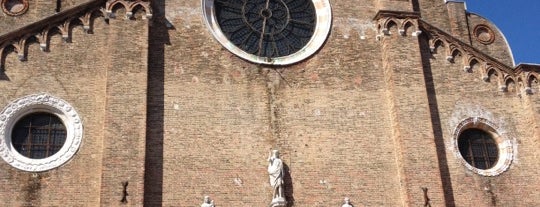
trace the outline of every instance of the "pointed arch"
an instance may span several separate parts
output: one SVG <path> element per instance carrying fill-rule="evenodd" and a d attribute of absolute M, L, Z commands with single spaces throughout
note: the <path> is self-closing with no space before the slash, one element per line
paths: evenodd
<path fill-rule="evenodd" d="M 497 80 L 499 76 L 499 72 L 496 68 L 492 67 L 488 67 L 484 75 L 483 80 L 486 82 L 492 82 L 492 80 Z"/>
<path fill-rule="evenodd" d="M 469 57 L 467 61 L 467 65 L 466 66 L 468 65 L 469 66 L 469 70 L 466 71 L 468 72 L 474 72 L 474 69 L 478 69 L 478 67 L 483 67 L 482 66 L 481 62 L 475 57 L 473 56 L 471 57 Z M 481 68 L 479 69 L 482 70 Z"/>
<path fill-rule="evenodd" d="M 401 35 L 406 35 L 410 33 L 410 34 L 414 36 L 414 35 L 418 30 L 418 26 L 414 21 L 410 19 L 407 19 L 403 21 L 400 27 L 400 31 Z M 415 31 L 410 32 L 411 28 L 415 30 Z"/>
<path fill-rule="evenodd" d="M 507 92 L 516 92 L 516 82 L 513 77 L 509 76 L 506 76 L 504 80 L 504 90 L 502 91 Z"/>
<path fill-rule="evenodd" d="M 432 47 L 435 52 L 439 49 L 438 48 L 442 47 L 446 47 L 446 45 L 444 41 L 438 38 L 434 40 L 432 46 Z"/>
<path fill-rule="evenodd" d="M 536 74 L 529 74 L 527 78 L 527 84 L 526 82 L 525 92 L 528 94 L 532 94 L 539 90 L 539 80 Z"/>
<path fill-rule="evenodd" d="M 392 18 L 388 18 L 384 23 L 382 27 L 382 32 L 386 35 L 392 34 L 389 32 L 394 29 L 397 30 L 398 30 L 399 24 L 397 24 L 396 19 Z"/>
<path fill-rule="evenodd" d="M 134 14 L 138 12 L 140 9 L 143 13 L 144 11 L 144 15 L 142 17 L 143 19 L 147 17 L 151 17 L 152 15 L 152 11 L 150 5 L 146 2 L 136 2 L 131 5 L 130 6 L 128 10 L 132 12 Z"/>
<path fill-rule="evenodd" d="M 450 45 L 449 48 L 449 53 L 447 59 L 450 62 L 454 63 L 455 59 L 458 57 L 463 57 L 464 55 L 464 53 L 458 48 L 454 46 L 456 45 Z"/>
<path fill-rule="evenodd" d="M 12 44 L 7 44 L 0 47 L 0 75 L 5 69 L 5 65 L 6 59 L 8 54 L 15 51 L 15 46 Z"/>

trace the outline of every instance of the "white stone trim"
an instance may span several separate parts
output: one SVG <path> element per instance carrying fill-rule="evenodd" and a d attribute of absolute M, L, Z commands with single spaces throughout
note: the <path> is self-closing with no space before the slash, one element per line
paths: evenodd
<path fill-rule="evenodd" d="M 510 138 L 495 125 L 495 124 L 484 118 L 478 117 L 470 117 L 461 121 L 454 131 L 453 136 L 453 143 L 455 150 L 455 155 L 462 164 L 468 169 L 474 172 L 483 176 L 496 176 L 504 172 L 508 169 L 514 158 L 514 144 Z M 460 134 L 467 129 L 473 129 L 471 128 L 479 129 L 484 131 L 491 135 L 496 142 L 497 143 L 499 152 L 498 159 L 494 166 L 488 169 L 479 169 L 474 167 L 467 162 L 462 156 L 459 150 L 458 141 Z"/>
<path fill-rule="evenodd" d="M 68 103 L 61 99 L 45 93 L 40 93 L 26 96 L 13 101 L 6 106 L 0 114 L 0 155 L 2 159 L 12 166 L 18 169 L 30 172 L 35 172 L 46 171 L 60 166 L 70 160 L 78 150 L 81 144 L 83 133 L 83 128 L 81 120 L 75 109 Z M 32 159 L 19 154 L 14 148 L 11 142 L 11 132 L 14 126 L 20 119 L 26 115 L 35 112 L 47 112 L 55 115 L 61 119 L 66 128 L 66 139 L 62 148 L 56 153 L 49 157 L 41 159 Z"/>
<path fill-rule="evenodd" d="M 279 65 L 289 65 L 304 60 L 319 50 L 326 40 L 331 28 L 332 19 L 331 6 L 328 0 L 312 0 L 315 8 L 316 16 L 316 21 L 317 21 L 313 35 L 308 43 L 301 49 L 295 53 L 282 57 L 270 58 L 257 56 L 246 52 L 239 48 L 228 40 L 221 30 L 215 16 L 214 5 L 214 0 L 202 0 L 203 16 L 208 27 L 218 42 L 219 42 L 232 53 L 244 59 L 258 64 Z"/>

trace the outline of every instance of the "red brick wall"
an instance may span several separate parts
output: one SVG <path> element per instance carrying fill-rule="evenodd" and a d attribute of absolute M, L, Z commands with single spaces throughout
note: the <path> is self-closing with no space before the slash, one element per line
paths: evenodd
<path fill-rule="evenodd" d="M 21 96 L 45 91 L 68 101 L 77 109 L 83 120 L 84 132 L 83 144 L 72 160 L 63 166 L 43 173 L 25 173 L 0 161 L 0 204 L 7 206 L 119 206 L 123 193 L 122 182 L 128 181 L 128 206 L 198 206 L 205 195 L 210 195 L 218 206 L 264 206 L 270 204 L 272 192 L 268 180 L 266 159 L 271 149 L 279 149 L 286 167 L 285 194 L 291 206 L 340 206 L 344 197 L 350 197 L 354 206 L 423 206 L 425 201 L 421 187 L 427 187 L 432 206 L 536 206 L 536 186 L 540 181 L 536 178 L 538 138 L 537 126 L 539 103 L 537 95 L 517 96 L 520 88 L 509 88 L 509 92 L 500 92 L 496 81 L 484 82 L 476 64 L 468 74 L 460 62 L 450 63 L 441 49 L 431 54 L 425 34 L 412 37 L 410 29 L 404 37 L 394 28 L 378 41 L 375 36 L 381 34 L 373 18 L 380 9 L 419 10 L 423 20 L 448 32 L 452 31 L 447 7 L 443 1 L 366 1 L 359 3 L 348 1 L 332 1 L 333 17 L 332 31 L 323 47 L 312 57 L 291 66 L 273 67 L 252 64 L 230 53 L 215 40 L 204 22 L 199 1 L 153 1 L 154 20 L 124 20 L 121 13 L 107 24 L 99 17 L 94 24 L 94 35 L 83 34 L 81 27 L 75 27 L 71 43 L 63 43 L 58 35 L 52 37 L 49 53 L 40 52 L 37 44 L 30 45 L 27 62 L 19 62 L 15 53 L 7 55 L 5 73 L 0 83 L 0 107 Z M 470 116 L 481 116 L 499 125 L 517 145 L 514 162 L 506 172 L 494 177 L 481 176 L 467 169 L 455 155 L 453 131 L 459 121 Z M 506 45 L 498 42 L 479 48 L 506 63 L 510 62 Z M 26 24 L 14 21 L 8 24 Z"/>

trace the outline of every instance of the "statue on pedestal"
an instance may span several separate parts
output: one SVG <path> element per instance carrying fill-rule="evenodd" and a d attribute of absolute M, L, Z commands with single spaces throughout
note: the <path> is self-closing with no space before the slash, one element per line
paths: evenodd
<path fill-rule="evenodd" d="M 209 199 L 211 198 L 208 196 L 204 196 L 204 200 L 202 205 L 201 203 L 201 207 L 215 207 L 214 205 L 214 201 Z"/>
<path fill-rule="evenodd" d="M 272 150 L 268 159 L 269 164 L 268 167 L 269 178 L 270 184 L 273 189 L 273 193 L 272 202 L 270 205 L 272 207 L 282 207 L 286 206 L 286 201 L 283 195 L 283 183 L 284 185 L 283 178 L 284 173 L 283 170 L 283 163 L 279 156 L 279 150 Z"/>

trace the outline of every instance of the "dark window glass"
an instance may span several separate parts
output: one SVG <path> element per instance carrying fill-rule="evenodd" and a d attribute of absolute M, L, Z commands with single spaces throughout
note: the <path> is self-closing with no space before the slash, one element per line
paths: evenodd
<path fill-rule="evenodd" d="M 14 147 L 20 154 L 29 158 L 38 159 L 46 158 L 53 155 L 61 149 L 66 139 L 66 128 L 60 119 L 52 114 L 39 112 L 41 113 L 33 113 L 25 116 L 17 122 L 12 132 L 12 143 Z"/>
<path fill-rule="evenodd" d="M 498 159 L 498 147 L 495 141 L 489 134 L 482 130 L 476 129 L 467 129 L 461 133 L 458 139 L 458 144 L 459 150 L 464 159 L 471 165 L 476 168 L 481 169 L 488 169 L 494 166 Z"/>
<path fill-rule="evenodd" d="M 231 42 L 246 52 L 262 57 L 280 57 L 292 54 L 303 48 L 309 41 L 315 30 L 316 21 L 315 8 L 311 0 L 215 0 L 215 7 L 216 18 L 222 31 Z"/>

